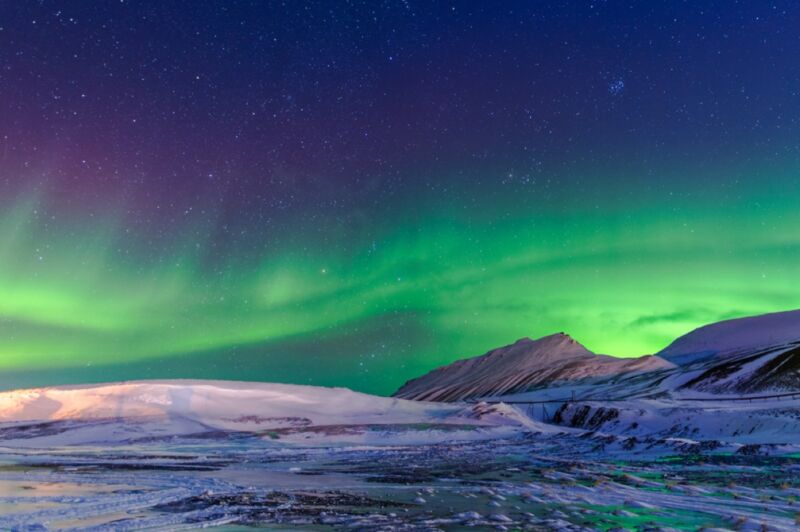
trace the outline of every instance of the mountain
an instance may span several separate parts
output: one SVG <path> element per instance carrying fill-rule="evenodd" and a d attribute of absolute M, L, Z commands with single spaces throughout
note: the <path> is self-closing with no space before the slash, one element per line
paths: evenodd
<path fill-rule="evenodd" d="M 657 355 L 625 360 L 593 353 L 564 333 L 533 340 L 526 338 L 474 358 L 459 360 L 406 383 L 394 395 L 408 399 L 450 402 L 472 399 L 513 405 L 533 419 L 563 427 L 587 431 L 587 436 L 597 440 L 599 448 L 619 446 L 625 450 L 676 445 L 690 453 L 732 444 L 736 452 L 749 452 L 767 443 L 777 449 L 797 445 L 800 428 L 797 413 L 800 396 L 800 310 L 726 321 L 707 325 L 678 338 Z"/>
<path fill-rule="evenodd" d="M 419 439 L 434 438 L 434 432 L 467 432 L 473 438 L 484 429 L 530 427 L 532 422 L 505 405 L 475 406 L 433 404 L 374 396 L 339 388 L 228 381 L 168 380 L 164 381 L 139 381 L 77 386 L 67 386 L 0 392 L 0 439 L 4 446 L 26 446 L 98 443 L 128 443 L 176 438 L 224 438 L 249 435 L 296 442 L 323 437 L 345 437 L 359 441 L 381 431 Z"/>
<path fill-rule="evenodd" d="M 394 395 L 399 398 L 444 402 L 493 397 L 520 400 L 540 400 L 575 396 L 581 398 L 678 397 L 701 393 L 728 395 L 776 393 L 800 390 L 800 311 L 789 311 L 719 322 L 701 327 L 677 339 L 656 355 L 630 359 L 594 354 L 569 336 L 561 333 L 534 340 L 525 338 L 477 357 L 460 360 L 405 383 Z"/>
<path fill-rule="evenodd" d="M 800 310 L 796 310 L 723 321 L 701 327 L 677 339 L 661 352 L 660 356 L 681 366 L 681 372 L 689 377 L 679 384 L 679 388 L 719 394 L 780 392 L 800 390 Z"/>
<path fill-rule="evenodd" d="M 6 447 L 36 447 L 102 443 L 133 444 L 152 440 L 257 438 L 278 439 L 293 445 L 335 440 L 372 444 L 494 437 L 523 429 L 546 433 L 563 429 L 543 422 L 574 428 L 666 437 L 673 432 L 687 438 L 715 426 L 715 437 L 738 438 L 743 434 L 779 434 L 786 430 L 795 430 L 796 399 L 764 396 L 800 391 L 800 310 L 710 324 L 682 336 L 656 356 L 621 358 L 595 354 L 563 332 L 535 340 L 524 338 L 474 358 L 456 361 L 406 383 L 392 398 L 371 396 L 345 389 L 277 384 L 186 380 L 128 382 L 20 390 L 0 393 L 0 440 Z M 496 403 L 504 402 L 550 401 L 535 408 Z M 488 398 L 490 403 L 463 404 L 459 401 Z M 760 401 L 737 401 L 743 397 Z"/>
<path fill-rule="evenodd" d="M 423 376 L 408 382 L 395 393 L 395 397 L 418 400 L 451 402 L 483 397 L 514 394 L 549 385 L 635 373 L 655 371 L 675 367 L 671 362 L 652 356 L 629 359 L 594 354 L 565 333 L 559 333 L 534 340 L 525 338 L 477 357 L 460 360 L 448 365 L 438 368 Z"/>
<path fill-rule="evenodd" d="M 800 343 L 800 310 L 796 310 L 721 321 L 700 327 L 677 339 L 657 355 L 661 357 L 679 364 L 713 356 L 724 356 L 770 346 L 777 346 Z"/>

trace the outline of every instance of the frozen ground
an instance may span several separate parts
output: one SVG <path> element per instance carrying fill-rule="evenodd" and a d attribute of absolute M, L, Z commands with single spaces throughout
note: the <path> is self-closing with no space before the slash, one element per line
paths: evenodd
<path fill-rule="evenodd" d="M 103 530 L 174 529 L 216 526 L 233 531 L 250 527 L 313 530 L 459 530 L 463 529 L 554 530 L 664 529 L 797 530 L 800 513 L 800 473 L 796 400 L 744 404 L 733 411 L 723 402 L 686 402 L 681 406 L 662 400 L 632 400 L 612 405 L 583 400 L 560 406 L 560 425 L 530 416 L 526 409 L 506 405 L 426 403 L 368 396 L 347 390 L 265 384 L 204 381 L 161 381 L 17 391 L 0 394 L 0 530 Z"/>
<path fill-rule="evenodd" d="M 47 529 L 116 530 L 193 528 L 198 526 L 299 528 L 305 530 L 355 529 L 368 530 L 456 530 L 468 525 L 484 529 L 568 530 L 625 528 L 650 529 L 657 527 L 692 530 L 704 527 L 737 530 L 797 530 L 800 467 L 793 456 L 758 456 L 719 454 L 653 454 L 646 460 L 624 460 L 621 454 L 598 454 L 596 440 L 568 435 L 521 434 L 512 438 L 403 446 L 296 447 L 252 437 L 229 437 L 213 440 L 102 448 L 92 447 L 40 450 L 4 450 L 0 456 L 0 529 L 37 530 Z"/>

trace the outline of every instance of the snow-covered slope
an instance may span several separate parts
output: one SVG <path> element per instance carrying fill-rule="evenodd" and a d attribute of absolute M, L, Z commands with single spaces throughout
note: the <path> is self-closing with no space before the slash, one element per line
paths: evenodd
<path fill-rule="evenodd" d="M 455 427 L 492 428 L 530 425 L 530 421 L 504 405 L 451 405 L 416 402 L 357 393 L 347 389 L 246 382 L 177 380 L 173 381 L 142 381 L 80 386 L 67 386 L 14 391 L 0 393 L 0 446 L 12 441 L 48 438 L 48 443 L 68 444 L 94 442 L 124 441 L 194 435 L 208 436 L 247 433 L 266 435 L 272 438 L 315 435 L 355 434 L 383 429 L 394 430 L 404 426 L 423 426 L 451 430 Z"/>
<path fill-rule="evenodd" d="M 671 379 L 676 390 L 691 390 L 719 394 L 744 394 L 795 391 L 800 390 L 800 311 L 796 310 L 723 321 L 701 327 L 679 338 L 658 354 L 680 366 L 680 378 Z"/>
<path fill-rule="evenodd" d="M 420 418 L 429 406 L 376 397 L 341 388 L 334 388 L 227 381 L 178 381 L 145 381 L 76 386 L 67 386 L 15 391 L 0 393 L 0 421 L 16 421 L 147 417 L 165 418 L 180 416 L 224 429 L 293 418 L 303 418 L 312 423 L 345 423 L 354 419 L 364 422 L 389 416 L 398 421 Z"/>
<path fill-rule="evenodd" d="M 694 330 L 687 334 L 678 338 L 658 354 L 661 357 L 679 364 L 707 357 L 738 353 L 754 349 L 800 342 L 800 309 L 723 321 L 707 325 Z"/>
<path fill-rule="evenodd" d="M 634 373 L 646 372 L 670 368 L 674 365 L 657 357 L 649 356 L 632 359 L 617 358 L 604 355 L 596 355 L 566 334 L 559 333 L 536 340 L 524 338 L 510 345 L 493 350 L 481 356 L 457 361 L 449 365 L 438 368 L 423 376 L 408 382 L 395 393 L 396 397 L 419 400 L 438 401 L 457 401 L 481 397 L 497 396 L 523 392 L 540 387 Z"/>
<path fill-rule="evenodd" d="M 562 403 L 553 416 L 552 422 L 565 426 L 593 431 L 607 435 L 611 434 L 631 439 L 631 445 L 638 439 L 651 445 L 660 439 L 678 439 L 700 443 L 713 450 L 713 445 L 733 445 L 756 444 L 785 445 L 800 446 L 800 418 L 797 414 L 798 401 L 790 401 L 777 399 L 749 402 L 732 403 L 723 399 L 716 401 L 697 401 L 651 400 L 642 399 L 631 401 L 609 402 L 582 401 Z"/>

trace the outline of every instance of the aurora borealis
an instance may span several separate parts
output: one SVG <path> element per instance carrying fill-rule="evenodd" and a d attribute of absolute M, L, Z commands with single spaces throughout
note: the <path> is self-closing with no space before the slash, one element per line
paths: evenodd
<path fill-rule="evenodd" d="M 433 367 L 525 337 L 566 331 L 594 351 L 626 356 L 656 352 L 681 333 L 717 319 L 800 307 L 800 49 L 800 9 L 792 3 L 667 2 L 660 6 L 571 3 L 347 3 L 181 2 L 44 3 L 0 7 L 0 382 L 3 388 L 118 379 L 204 377 L 338 385 L 387 394 L 405 381 Z"/>

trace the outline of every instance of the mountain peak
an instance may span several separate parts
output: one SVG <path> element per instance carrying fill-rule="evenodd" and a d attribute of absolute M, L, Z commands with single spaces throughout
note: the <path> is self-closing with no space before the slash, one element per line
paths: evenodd
<path fill-rule="evenodd" d="M 800 310 L 718 322 L 702 327 L 676 340 L 656 356 L 621 358 L 595 354 L 564 332 L 555 333 L 535 340 L 525 337 L 476 357 L 459 360 L 406 383 L 394 395 L 401 398 L 434 401 L 454 401 L 511 395 L 565 386 L 607 386 L 606 394 L 641 393 L 646 389 L 673 390 L 675 386 L 703 390 L 737 390 L 796 389 L 800 384 L 800 373 L 796 369 L 800 363 Z M 696 361 L 703 363 L 713 357 L 712 363 L 700 375 L 686 377 L 681 367 Z M 632 384 L 626 391 L 623 382 Z M 648 372 L 651 377 L 639 378 Z M 627 380 L 626 375 L 637 378 Z"/>
<path fill-rule="evenodd" d="M 578 357 L 594 356 L 594 354 L 567 334 L 561 332 L 535 339 L 524 337 L 511 344 L 492 350 L 483 355 L 461 361 L 459 362 L 479 364 L 485 359 L 492 359 L 501 357 L 512 359 L 516 369 L 520 369 L 540 365 L 547 362 Z"/>
<path fill-rule="evenodd" d="M 463 359 L 436 369 L 426 375 L 408 382 L 394 395 L 401 397 L 437 400 L 455 400 L 466 397 L 480 396 L 531 384 L 525 381 L 526 376 L 534 377 L 549 372 L 554 368 L 592 359 L 597 356 L 567 334 L 560 332 L 534 340 L 528 337 L 521 338 L 511 344 L 497 348 L 477 357 Z"/>
<path fill-rule="evenodd" d="M 515 345 L 550 344 L 557 344 L 561 343 L 582 345 L 580 343 L 568 334 L 563 332 L 558 332 L 535 339 L 527 336 L 519 339 L 505 347 L 509 347 Z"/>
<path fill-rule="evenodd" d="M 554 334 L 541 338 L 541 340 L 547 339 L 551 339 L 572 344 L 577 344 L 583 346 L 579 342 L 570 335 L 564 332 L 559 332 Z"/>

